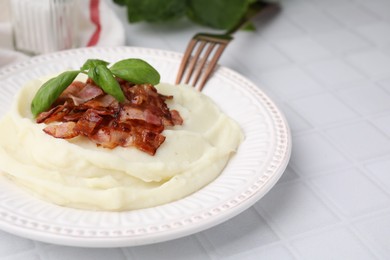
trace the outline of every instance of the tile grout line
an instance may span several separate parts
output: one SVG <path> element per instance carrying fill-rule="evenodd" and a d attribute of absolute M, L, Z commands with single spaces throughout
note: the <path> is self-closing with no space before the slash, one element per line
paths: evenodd
<path fill-rule="evenodd" d="M 298 251 L 292 246 L 290 242 L 291 238 L 287 238 L 287 237 L 281 229 L 279 229 L 278 225 L 272 221 L 272 219 L 269 215 L 267 211 L 265 210 L 260 206 L 253 206 L 254 209 L 257 214 L 266 221 L 267 224 L 270 228 L 276 235 L 279 239 L 279 243 L 283 244 L 289 251 L 293 256 L 296 259 L 300 259 L 301 257 Z"/>
<path fill-rule="evenodd" d="M 341 220 L 341 225 L 346 228 L 353 233 L 353 234 L 370 252 L 373 256 L 377 257 L 377 259 L 381 259 L 381 255 L 378 255 L 377 250 L 378 252 L 377 248 L 373 247 L 371 244 L 370 240 L 366 239 L 353 224 L 352 221 L 349 221 L 347 216 L 345 216 L 342 214 L 337 210 L 338 206 L 332 202 L 332 199 L 328 197 L 325 193 L 323 193 L 320 191 L 313 189 L 311 185 L 307 185 L 308 188 L 317 195 L 320 199 L 327 207 L 334 214 Z M 353 218 L 354 217 L 350 218 L 352 220 Z"/>

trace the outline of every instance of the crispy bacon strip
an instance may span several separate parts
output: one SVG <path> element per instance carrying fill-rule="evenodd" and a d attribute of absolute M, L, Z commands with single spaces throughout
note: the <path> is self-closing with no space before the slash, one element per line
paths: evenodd
<path fill-rule="evenodd" d="M 100 116 L 97 112 L 92 109 L 88 109 L 83 115 L 77 122 L 74 128 L 74 131 L 80 135 L 89 136 L 93 133 L 97 126 L 103 121 L 103 117 Z"/>
<path fill-rule="evenodd" d="M 49 124 L 53 122 L 57 122 L 62 121 L 63 117 L 67 115 L 71 110 L 67 102 L 66 101 L 63 105 L 59 105 L 53 108 L 46 112 L 43 112 L 39 114 L 36 120 L 39 124 L 40 123 L 44 122 L 45 124 Z"/>
<path fill-rule="evenodd" d="M 172 110 L 170 111 L 171 113 L 173 124 L 174 125 L 181 125 L 183 124 L 183 120 L 181 116 L 180 117 L 180 113 L 176 110 Z"/>
<path fill-rule="evenodd" d="M 134 107 L 129 105 L 124 105 L 121 109 L 119 113 L 119 121 L 121 122 L 125 122 L 131 120 L 136 120 L 143 121 L 148 124 L 156 125 L 160 125 L 162 124 L 162 120 L 159 116 L 154 114 L 151 110 L 147 109 L 142 109 L 138 107 Z"/>
<path fill-rule="evenodd" d="M 141 131 L 141 134 L 137 135 L 135 135 L 136 137 L 134 141 L 135 146 L 141 150 L 151 155 L 154 155 L 158 147 L 164 142 L 166 137 L 158 133 L 156 133 L 145 129 Z"/>
<path fill-rule="evenodd" d="M 67 122 L 56 125 L 49 125 L 44 128 L 43 131 L 48 134 L 56 138 L 69 139 L 73 138 L 79 135 L 78 134 L 78 133 L 74 131 L 76 124 L 75 122 Z"/>
<path fill-rule="evenodd" d="M 116 130 L 114 128 L 106 127 L 102 127 L 94 134 L 89 136 L 90 140 L 103 147 L 112 149 L 118 146 L 118 145 L 125 146 L 129 146 L 124 144 L 132 143 L 127 139 L 129 139 L 129 135 L 125 132 Z"/>
<path fill-rule="evenodd" d="M 69 139 L 80 135 L 85 136 L 98 145 L 103 147 L 112 149 L 118 146 L 127 147 L 133 146 L 153 156 L 164 141 L 166 137 L 161 134 L 166 126 L 183 125 L 183 120 L 178 111 L 169 109 L 165 101 L 174 97 L 166 96 L 158 93 L 154 86 L 147 84 L 141 84 L 137 85 L 117 78 L 124 93 L 126 98 L 125 102 L 119 104 L 114 97 L 106 94 L 98 87 L 94 83 L 90 78 L 86 83 L 75 81 L 63 92 L 53 105 L 51 109 L 38 115 L 36 119 L 37 123 L 42 123 L 62 122 L 59 124 L 51 124 L 44 128 L 44 132 L 57 138 Z"/>
<path fill-rule="evenodd" d="M 87 84 L 76 94 L 69 94 L 69 96 L 73 101 L 74 105 L 78 106 L 79 105 L 84 103 L 104 94 L 104 93 L 101 88 L 100 88 L 95 85 L 91 84 Z"/>

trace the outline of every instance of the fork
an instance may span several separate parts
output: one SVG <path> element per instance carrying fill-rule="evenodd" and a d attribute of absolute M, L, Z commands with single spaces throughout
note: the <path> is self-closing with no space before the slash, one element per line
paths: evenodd
<path fill-rule="evenodd" d="M 181 83 L 190 84 L 200 91 L 202 90 L 214 69 L 220 57 L 227 46 L 233 39 L 232 35 L 238 30 L 248 23 L 251 19 L 258 15 L 263 18 L 267 18 L 280 10 L 278 3 L 268 3 L 260 1 L 256 1 L 250 5 L 247 12 L 241 20 L 233 27 L 222 34 L 198 33 L 191 39 L 187 47 L 181 62 L 175 83 L 177 84 Z M 192 83 L 189 82 L 192 78 Z"/>

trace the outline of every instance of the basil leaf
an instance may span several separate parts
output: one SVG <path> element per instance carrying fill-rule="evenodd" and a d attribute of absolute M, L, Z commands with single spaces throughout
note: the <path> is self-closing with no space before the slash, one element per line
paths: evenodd
<path fill-rule="evenodd" d="M 256 31 L 256 28 L 254 24 L 252 23 L 254 22 L 249 22 L 247 23 L 243 26 L 241 30 L 246 31 L 252 31 L 250 32 Z"/>
<path fill-rule="evenodd" d="M 114 0 L 115 3 L 119 5 L 123 5 L 122 6 L 126 4 L 126 0 Z"/>
<path fill-rule="evenodd" d="M 88 59 L 83 65 L 81 68 L 81 70 L 88 70 L 97 66 L 98 65 L 102 65 L 106 66 L 110 63 L 103 60 L 97 59 Z"/>
<path fill-rule="evenodd" d="M 56 77 L 49 80 L 42 85 L 35 95 L 32 101 L 31 106 L 31 111 L 35 118 L 39 113 L 40 113 L 50 108 L 50 107 L 66 88 L 72 83 L 79 73 L 81 71 L 68 71 L 62 73 Z"/>
<path fill-rule="evenodd" d="M 88 73 L 88 76 L 93 79 L 93 80 L 97 85 L 103 89 L 103 91 L 117 99 L 119 102 L 123 102 L 125 99 L 125 97 L 121 88 L 119 84 L 110 71 L 105 65 L 101 64 L 95 67 L 91 68 Z"/>
<path fill-rule="evenodd" d="M 239 22 L 245 13 L 251 0 L 188 0 L 188 6 L 187 15 L 193 22 L 213 28 L 220 29 L 229 29 Z"/>
<path fill-rule="evenodd" d="M 144 61 L 140 59 L 125 59 L 127 60 L 122 60 L 114 64 L 110 67 L 110 71 L 116 76 L 127 81 L 137 84 L 141 84 L 148 83 L 153 85 L 157 85 L 160 81 L 160 75 L 151 65 Z"/>
<path fill-rule="evenodd" d="M 177 20 L 185 15 L 187 5 L 187 1 L 181 0 L 163 0 L 165 1 L 157 0 L 126 0 L 126 2 L 122 1 L 114 1 L 120 4 L 126 4 L 127 6 L 128 21 L 132 23 L 143 21 L 153 22 L 157 22 L 173 20 Z"/>
<path fill-rule="evenodd" d="M 223 29 L 228 30 L 238 23 L 245 14 L 248 9 L 250 4 L 255 3 L 261 3 L 274 2 L 276 1 L 258 0 L 167 0 L 163 1 L 159 0 L 113 0 L 117 5 L 126 6 L 128 19 L 129 23 L 134 23 L 143 21 L 163 24 L 162 23 L 173 20 L 180 21 L 180 18 L 186 17 L 195 23 L 217 29 Z M 172 25 L 170 22 L 168 26 Z"/>

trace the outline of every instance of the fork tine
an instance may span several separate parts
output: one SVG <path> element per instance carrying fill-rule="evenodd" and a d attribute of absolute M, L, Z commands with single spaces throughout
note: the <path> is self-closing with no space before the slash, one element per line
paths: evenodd
<path fill-rule="evenodd" d="M 192 73 L 199 59 L 200 55 L 202 52 L 206 44 L 205 40 L 200 42 L 198 42 L 199 46 L 196 51 L 194 55 L 190 61 L 188 69 L 186 70 L 187 72 L 187 76 L 185 82 L 187 84 L 189 83 Z"/>
<path fill-rule="evenodd" d="M 181 62 L 176 80 L 176 84 L 180 83 L 185 73 L 188 73 L 185 82 L 187 85 L 193 76 L 193 83 L 192 85 L 200 91 L 202 90 L 214 69 L 219 59 L 229 42 L 233 39 L 232 34 L 246 24 L 251 19 L 258 15 L 263 15 L 263 17 L 268 18 L 272 15 L 276 14 L 280 9 L 279 4 L 275 3 L 268 3 L 261 1 L 254 1 L 249 7 L 244 17 L 234 27 L 222 34 L 199 33 L 194 36 L 188 45 Z M 191 55 L 198 42 L 201 42 L 200 47 L 191 60 Z M 204 57 L 199 59 L 206 45 L 210 44 L 205 52 Z M 185 70 L 190 62 L 189 70 Z M 215 52 L 215 46 L 219 46 Z M 197 84 L 199 80 L 200 78 L 200 84 Z M 211 61 L 207 62 L 210 57 Z M 210 56 L 214 56 L 211 59 Z"/>
<path fill-rule="evenodd" d="M 214 69 L 219 59 L 227 45 L 227 41 L 226 43 L 221 43 L 215 53 L 212 59 L 206 68 L 200 83 L 198 87 L 198 89 L 200 92 L 203 88 L 208 79 L 208 78 Z"/>
<path fill-rule="evenodd" d="M 212 51 L 216 45 L 216 43 L 210 42 L 208 47 L 203 57 L 202 57 L 201 61 L 196 70 L 194 74 L 193 82 L 193 86 L 197 86 L 196 85 L 198 81 L 202 71 Z"/>
<path fill-rule="evenodd" d="M 190 84 L 200 91 L 202 90 L 218 61 L 227 44 L 234 38 L 230 35 L 211 34 L 203 33 L 197 33 L 191 40 L 186 49 L 177 75 L 176 84 L 179 84 L 186 73 L 186 77 L 185 84 Z M 215 50 L 216 45 L 219 47 Z M 192 56 L 191 56 L 194 52 L 196 53 Z M 197 83 L 201 80 L 200 84 Z M 190 82 L 192 79 L 192 85 Z"/>
<path fill-rule="evenodd" d="M 192 38 L 192 39 L 189 43 L 182 59 L 177 76 L 175 84 L 179 84 L 183 77 L 184 73 L 184 71 L 191 55 L 192 51 L 194 48 L 197 42 L 198 41 L 194 38 Z"/>

